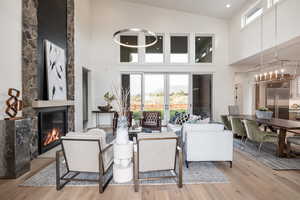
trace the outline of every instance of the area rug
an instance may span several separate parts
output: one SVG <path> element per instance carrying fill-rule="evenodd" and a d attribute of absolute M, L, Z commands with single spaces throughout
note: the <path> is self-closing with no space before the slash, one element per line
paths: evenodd
<path fill-rule="evenodd" d="M 276 150 L 277 146 L 276 145 L 271 143 L 267 143 L 263 144 L 261 151 L 262 152 L 258 152 L 257 148 L 258 144 L 254 142 L 248 141 L 247 142 L 245 146 L 244 143 L 242 143 L 240 139 L 234 139 L 234 148 L 239 151 L 247 155 L 253 159 L 254 159 L 268 167 L 275 170 L 300 170 L 300 157 L 298 156 L 295 158 L 281 158 L 276 156 Z"/>
<path fill-rule="evenodd" d="M 216 183 L 228 183 L 227 177 L 218 169 L 216 167 L 212 162 L 193 162 L 189 164 L 189 168 L 183 167 L 183 184 L 193 184 Z M 24 182 L 19 186 L 28 186 L 32 187 L 49 186 L 55 186 L 56 182 L 55 181 L 56 174 L 55 161 L 40 171 Z M 144 185 L 155 185 L 172 184 L 176 184 L 176 181 L 173 179 L 160 179 L 162 180 L 148 181 L 142 181 L 141 184 Z M 94 186 L 98 183 L 89 182 L 71 182 L 66 185 L 71 186 Z M 92 179 L 96 179 L 98 174 L 92 173 L 83 173 L 79 175 L 78 174 L 77 178 Z M 150 173 L 142 174 L 142 177 L 151 177 L 159 175 L 170 175 L 170 172 L 152 172 Z M 133 185 L 133 182 L 130 182 L 122 184 L 115 183 L 112 178 L 110 185 Z M 67 171 L 65 165 L 61 165 L 61 172 Z"/>

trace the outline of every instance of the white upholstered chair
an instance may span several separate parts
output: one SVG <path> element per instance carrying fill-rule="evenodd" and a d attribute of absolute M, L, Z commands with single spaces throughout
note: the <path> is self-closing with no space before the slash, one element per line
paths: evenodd
<path fill-rule="evenodd" d="M 112 176 L 105 182 L 104 177 L 109 170 L 112 166 L 113 162 L 113 149 L 112 143 L 108 144 L 106 142 L 106 134 L 103 130 L 99 129 L 93 129 L 86 133 L 68 133 L 65 137 L 61 137 L 61 141 L 62 149 L 56 153 L 56 185 L 57 190 L 62 189 L 68 182 L 73 181 L 90 181 L 99 183 L 99 192 L 102 193 L 109 182 Z M 83 172 L 88 173 L 99 173 L 99 179 L 94 180 L 86 179 L 79 179 L 75 177 Z M 60 158 L 62 152 L 63 154 L 66 165 L 67 171 L 64 175 L 60 176 Z M 62 179 L 65 183 L 60 183 Z"/>
<path fill-rule="evenodd" d="M 136 146 L 134 153 L 134 179 L 135 191 L 138 192 L 139 182 L 141 180 L 155 180 L 163 178 L 177 178 L 178 186 L 180 189 L 182 186 L 182 168 L 183 164 L 182 159 L 182 152 L 178 144 L 178 138 L 175 133 L 167 133 L 140 133 L 138 136 Z M 152 172 L 154 171 L 169 171 L 174 173 L 175 175 L 156 177 L 141 178 L 140 173 Z M 178 172 L 176 172 L 176 162 L 178 159 Z"/>

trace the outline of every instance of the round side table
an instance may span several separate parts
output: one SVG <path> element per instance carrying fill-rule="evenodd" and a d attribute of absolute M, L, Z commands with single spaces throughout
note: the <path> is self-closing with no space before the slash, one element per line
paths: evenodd
<path fill-rule="evenodd" d="M 126 144 L 119 144 L 115 143 L 113 149 L 114 147 L 114 158 L 113 175 L 114 181 L 117 183 L 124 183 L 129 182 L 132 180 L 133 176 L 133 165 L 132 161 L 133 151 L 133 143 L 134 142 L 130 141 Z"/>

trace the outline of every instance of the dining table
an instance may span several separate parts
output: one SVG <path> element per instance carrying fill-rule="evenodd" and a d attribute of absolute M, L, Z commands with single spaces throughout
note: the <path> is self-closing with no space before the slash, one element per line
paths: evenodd
<path fill-rule="evenodd" d="M 240 118 L 240 119 L 255 120 L 259 125 L 263 125 L 269 127 L 274 130 L 275 129 L 279 129 L 278 138 L 277 155 L 280 157 L 286 157 L 287 155 L 285 151 L 286 151 L 286 133 L 290 130 L 299 130 L 300 128 L 300 121 L 298 121 L 283 119 L 274 118 L 270 119 L 262 119 L 258 118 L 254 115 L 229 115 L 229 117 Z"/>

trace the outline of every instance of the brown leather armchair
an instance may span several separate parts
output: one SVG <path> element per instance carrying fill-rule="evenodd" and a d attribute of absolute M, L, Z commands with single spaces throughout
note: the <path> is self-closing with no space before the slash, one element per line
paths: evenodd
<path fill-rule="evenodd" d="M 142 127 L 143 128 L 147 128 L 153 130 L 161 131 L 161 112 L 157 111 L 144 111 L 142 115 L 142 120 L 141 118 L 140 123 Z"/>

